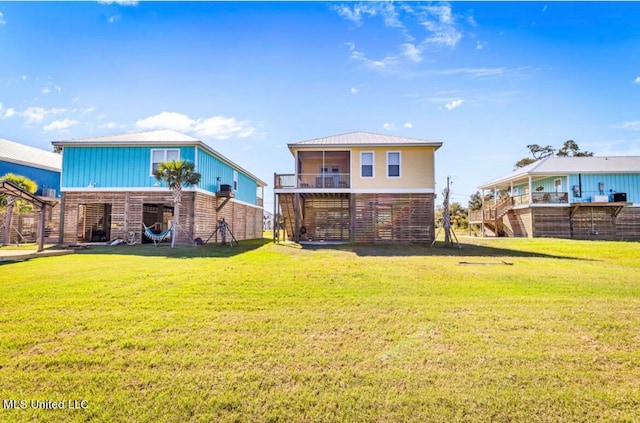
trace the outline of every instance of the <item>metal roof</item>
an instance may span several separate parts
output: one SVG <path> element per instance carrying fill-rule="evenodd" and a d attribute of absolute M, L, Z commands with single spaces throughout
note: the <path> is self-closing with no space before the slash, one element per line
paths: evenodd
<path fill-rule="evenodd" d="M 578 174 L 627 173 L 640 173 L 640 156 L 603 156 L 601 157 L 594 156 L 590 157 L 548 157 L 537 161 L 524 167 L 517 169 L 511 173 L 488 182 L 480 186 L 481 189 L 490 189 L 497 185 L 526 177 L 529 175 L 555 175 Z"/>
<path fill-rule="evenodd" d="M 328 146 L 430 146 L 436 149 L 440 147 L 442 143 L 407 137 L 396 136 L 359 131 L 308 140 L 288 144 L 289 148 Z"/>
<path fill-rule="evenodd" d="M 13 163 L 57 172 L 61 172 L 62 156 L 59 154 L 41 149 L 0 138 L 0 160 Z"/>
<path fill-rule="evenodd" d="M 169 145 L 192 145 L 201 147 L 233 168 L 244 173 L 257 182 L 258 186 L 267 186 L 267 184 L 259 178 L 224 156 L 202 141 L 198 139 L 173 130 L 161 130 L 94 137 L 73 139 L 69 140 L 52 141 L 53 146 L 113 146 L 160 145 L 166 144 Z"/>
<path fill-rule="evenodd" d="M 173 130 L 158 130 L 154 131 L 149 131 L 134 133 L 111 135 L 96 137 L 81 138 L 68 140 L 56 141 L 51 142 L 54 145 L 63 145 L 102 144 L 126 144 L 137 143 L 141 144 L 146 143 L 185 143 L 192 144 L 200 140 Z"/>

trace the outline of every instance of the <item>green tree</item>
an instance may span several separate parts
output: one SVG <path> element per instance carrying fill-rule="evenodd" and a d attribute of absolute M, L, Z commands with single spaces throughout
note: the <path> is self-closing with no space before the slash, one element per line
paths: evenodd
<path fill-rule="evenodd" d="M 581 151 L 577 143 L 573 140 L 568 140 L 564 142 L 562 147 L 558 150 L 557 155 L 559 157 L 590 157 L 594 155 L 594 152 L 585 151 Z"/>
<path fill-rule="evenodd" d="M 473 211 L 482 210 L 483 200 L 480 191 L 476 191 L 476 193 L 472 194 L 470 197 L 468 205 L 468 209 L 469 211 Z"/>
<path fill-rule="evenodd" d="M 594 152 L 585 151 L 581 151 L 577 143 L 573 140 L 568 140 L 564 142 L 562 147 L 556 151 L 551 145 L 541 146 L 537 144 L 526 145 L 532 157 L 525 157 L 514 164 L 516 169 L 524 167 L 546 157 L 549 157 L 555 154 L 559 157 L 589 157 L 594 155 Z"/>
<path fill-rule="evenodd" d="M 4 208 L 3 228 L 3 243 L 5 245 L 10 243 L 11 224 L 14 211 L 15 211 L 19 214 L 27 213 L 33 209 L 33 204 L 8 194 L 0 194 L 0 207 Z M 38 186 L 36 182 L 24 176 L 11 173 L 8 173 L 1 177 L 0 180 L 5 180 L 13 183 L 31 194 L 36 193 Z"/>
<path fill-rule="evenodd" d="M 466 229 L 468 226 L 468 210 L 461 205 L 459 202 L 454 202 L 449 204 L 450 217 L 451 229 Z M 443 220 L 444 210 L 443 205 L 438 205 L 436 208 L 435 219 L 435 223 L 437 227 L 443 227 Z"/>
<path fill-rule="evenodd" d="M 153 176 L 159 181 L 166 183 L 172 194 L 174 205 L 174 229 L 172 234 L 171 249 L 175 247 L 176 231 L 179 226 L 180 207 L 183 193 L 183 187 L 188 186 L 195 185 L 199 183 L 201 175 L 195 171 L 195 166 L 192 162 L 180 160 L 176 161 L 162 162 L 158 166 L 153 172 Z"/>

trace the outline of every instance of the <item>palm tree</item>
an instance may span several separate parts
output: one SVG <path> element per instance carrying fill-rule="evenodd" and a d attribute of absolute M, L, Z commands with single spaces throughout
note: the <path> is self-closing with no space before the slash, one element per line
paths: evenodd
<path fill-rule="evenodd" d="M 179 226 L 180 207 L 183 190 L 183 186 L 195 185 L 199 183 L 201 175 L 195 171 L 195 166 L 192 162 L 180 160 L 176 161 L 161 162 L 153 172 L 153 176 L 159 181 L 165 182 L 172 193 L 174 205 L 174 229 L 171 242 L 171 248 L 174 248 L 176 236 L 175 228 Z"/>

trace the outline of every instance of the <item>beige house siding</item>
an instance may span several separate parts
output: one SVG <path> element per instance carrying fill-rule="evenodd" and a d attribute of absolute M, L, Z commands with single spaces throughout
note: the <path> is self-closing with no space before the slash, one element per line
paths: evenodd
<path fill-rule="evenodd" d="M 351 174 L 351 188 L 356 189 L 435 189 L 434 154 L 434 148 L 430 147 L 379 147 L 375 148 L 365 147 L 363 148 L 355 148 L 351 150 L 352 169 Z M 400 177 L 387 177 L 387 152 L 400 152 L 401 158 Z M 361 177 L 361 152 L 374 152 L 374 174 L 373 178 Z"/>

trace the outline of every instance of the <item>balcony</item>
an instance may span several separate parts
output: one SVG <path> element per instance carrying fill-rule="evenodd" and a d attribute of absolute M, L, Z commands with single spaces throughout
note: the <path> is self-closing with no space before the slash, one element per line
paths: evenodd
<path fill-rule="evenodd" d="M 350 188 L 350 173 L 302 173 L 300 174 L 276 174 L 274 184 L 275 189 L 346 189 Z"/>

